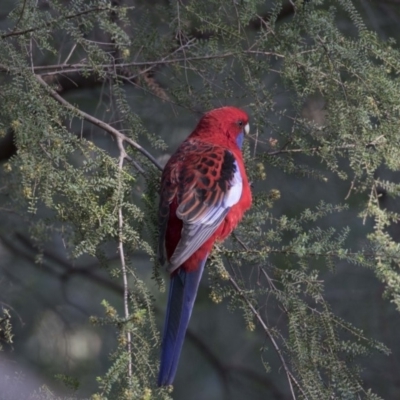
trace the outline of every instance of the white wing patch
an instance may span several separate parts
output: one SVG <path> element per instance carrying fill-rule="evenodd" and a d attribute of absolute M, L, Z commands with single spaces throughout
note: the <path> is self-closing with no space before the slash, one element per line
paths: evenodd
<path fill-rule="evenodd" d="M 242 194 L 242 190 L 243 186 L 242 181 L 242 177 L 240 171 L 239 166 L 236 160 L 235 159 L 234 165 L 235 163 L 236 170 L 234 174 L 233 178 L 231 181 L 231 187 L 227 194 L 226 198 L 224 199 L 224 203 L 225 207 L 230 207 L 237 203 L 239 201 Z"/>

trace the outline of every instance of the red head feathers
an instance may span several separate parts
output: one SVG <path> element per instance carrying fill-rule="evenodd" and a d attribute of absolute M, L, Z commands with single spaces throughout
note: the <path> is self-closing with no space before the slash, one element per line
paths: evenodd
<path fill-rule="evenodd" d="M 243 141 L 244 135 L 249 133 L 249 118 L 245 112 L 235 107 L 224 107 L 215 109 L 205 114 L 199 122 L 196 128 L 188 138 L 194 138 L 196 137 L 203 141 L 214 143 L 218 142 L 220 144 L 229 147 L 233 146 L 237 142 L 240 135 L 242 136 L 239 147 L 240 149 Z"/>

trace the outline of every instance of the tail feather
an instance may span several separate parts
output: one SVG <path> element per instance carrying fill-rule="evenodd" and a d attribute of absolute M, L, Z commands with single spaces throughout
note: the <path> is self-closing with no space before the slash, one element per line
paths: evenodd
<path fill-rule="evenodd" d="M 158 379 L 158 386 L 167 386 L 172 384 L 175 376 L 186 332 L 190 319 L 194 303 L 206 261 L 206 257 L 200 264 L 196 271 L 186 272 L 180 267 L 171 277 L 166 315 L 162 344 L 162 348 L 160 369 Z"/>

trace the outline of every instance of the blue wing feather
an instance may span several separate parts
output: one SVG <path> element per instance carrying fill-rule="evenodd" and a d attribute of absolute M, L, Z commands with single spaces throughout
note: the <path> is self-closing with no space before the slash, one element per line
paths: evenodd
<path fill-rule="evenodd" d="M 207 258 L 205 258 L 200 264 L 197 270 L 189 272 L 185 272 L 182 268 L 171 275 L 167 309 L 162 342 L 162 348 L 160 369 L 158 379 L 158 386 L 167 386 L 172 384 L 176 373 L 179 359 L 190 318 L 201 278 Z"/>

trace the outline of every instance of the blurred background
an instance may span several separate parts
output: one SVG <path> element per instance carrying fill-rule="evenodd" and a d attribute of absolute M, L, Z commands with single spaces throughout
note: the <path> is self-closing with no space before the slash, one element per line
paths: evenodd
<path fill-rule="evenodd" d="M 12 398 L 21 398 L 44 384 L 53 390 L 83 398 L 89 397 L 97 388 L 96 377 L 105 373 L 110 365 L 109 355 L 117 345 L 114 328 L 93 326 L 89 320 L 90 316 L 103 314 L 102 299 L 122 309 L 122 283 L 100 267 L 96 259 L 86 256 L 71 260 L 63 237 L 58 231 L 48 238 L 47 243 L 39 250 L 31 240 L 26 228 L 34 220 L 45 222 L 51 216 L 45 208 L 39 210 L 37 215 L 19 214 L 9 208 L 10 194 L 1 183 L 4 170 L 0 167 L 0 306 L 10 310 L 13 326 L 13 344 L 4 346 L 4 352 L 0 353 L 0 400 L 5 393 Z M 173 399 L 207 399 L 289 399 L 286 378 L 262 330 L 257 327 L 253 332 L 246 329 L 242 314 L 239 310 L 231 311 L 224 302 L 215 305 L 210 298 L 207 273 L 201 284 L 176 379 Z M 364 331 L 366 335 L 383 343 L 393 351 L 389 356 L 376 353 L 361 361 L 364 383 L 385 399 L 400 399 L 400 316 L 389 300 L 382 297 L 384 288 L 372 271 L 343 262 L 336 262 L 333 270 L 326 270 L 323 275 L 326 286 L 325 294 L 332 311 Z M 204 109 L 191 106 L 183 107 L 166 100 L 163 91 L 173 77 L 161 67 L 157 72 L 156 94 L 138 85 L 126 85 L 127 99 L 147 131 L 162 138 L 168 146 L 168 150 L 152 149 L 152 153 L 162 165 L 194 127 Z M 285 174 L 280 169 L 266 166 L 267 180 L 254 186 L 255 191 L 278 189 L 281 194 L 272 211 L 274 215 L 294 216 L 305 209 L 313 207 L 322 200 L 335 204 L 343 202 L 349 190 L 348 183 L 331 174 L 327 185 L 315 180 Z M 114 108 L 105 82 L 79 79 L 68 85 L 69 79 L 61 83 L 61 96 L 88 113 L 108 120 L 113 118 Z M 385 40 L 392 38 L 400 40 L 400 2 L 392 0 L 361 0 L 355 3 L 367 26 Z M 349 200 L 349 210 L 327 217 L 319 224 L 323 228 L 334 227 L 339 230 L 349 225 L 352 230 L 349 246 L 354 249 L 364 245 L 363 238 L 373 227 L 358 217 L 359 205 L 365 199 L 355 196 Z M 158 326 L 161 330 L 167 298 L 151 278 L 153 264 L 147 254 L 138 252 L 132 261 L 141 277 L 153 291 Z M 164 22 L 157 6 L 168 2 L 162 0 L 142 1 L 120 1 L 136 8 L 129 16 L 133 24 L 140 24 L 145 15 L 149 23 L 162 26 Z M 94 127 L 74 121 L 70 129 L 91 140 L 109 154 L 118 156 L 118 149 L 111 138 Z M 273 100 L 277 109 L 291 110 L 291 93 L 283 87 L 277 74 L 266 73 L 262 82 L 265 88 L 274 88 Z M 315 95 L 306 101 L 303 108 L 303 117 L 322 124 L 325 117 L 324 100 Z M 238 90 L 233 99 L 226 93 L 214 99 L 211 106 L 233 104 L 248 110 L 252 100 Z M 0 28 L 3 33 L 13 27 L 8 15 L 16 6 L 16 1 L 2 0 L 0 10 Z M 267 301 L 262 311 L 270 323 L 278 326 L 283 313 L 275 303 Z M 5 138 L 0 143 L 0 159 L 4 166 L 13 153 L 12 140 Z M 345 34 L 354 35 L 354 27 L 346 15 L 338 12 L 337 24 Z M 294 16 L 290 2 L 284 4 L 277 24 L 287 23 Z M 116 245 L 110 244 L 105 251 L 110 264 L 118 268 L 119 262 Z M 68 37 L 55 37 L 61 47 L 59 57 L 68 53 L 70 46 Z M 36 54 L 36 66 L 55 62 L 46 55 Z M 384 196 L 382 202 L 385 207 L 396 210 L 398 203 Z M 298 156 L 298 162 L 306 161 L 313 169 L 324 168 L 309 158 Z M 275 117 L 280 130 L 290 129 L 289 121 Z M 186 77 L 193 88 L 203 84 L 194 75 Z M 381 176 L 394 181 L 398 180 L 397 174 L 381 170 Z M 254 131 L 248 142 L 250 153 L 255 149 L 256 136 Z M 269 375 L 264 373 L 263 358 L 273 367 Z M 259 11 L 266 13 L 271 9 L 272 3 L 266 1 Z M 400 230 L 395 225 L 390 233 L 400 241 Z M 38 1 L 37 6 L 46 12 L 48 1 Z M 257 34 L 257 28 L 249 26 L 249 36 Z M 238 87 L 245 76 L 237 76 Z M 138 201 L 139 194 L 133 194 L 132 201 Z M 258 149 L 267 147 L 262 143 L 257 143 Z M 140 144 L 148 146 L 145 137 Z M 23 382 L 16 389 L 14 382 Z"/>

